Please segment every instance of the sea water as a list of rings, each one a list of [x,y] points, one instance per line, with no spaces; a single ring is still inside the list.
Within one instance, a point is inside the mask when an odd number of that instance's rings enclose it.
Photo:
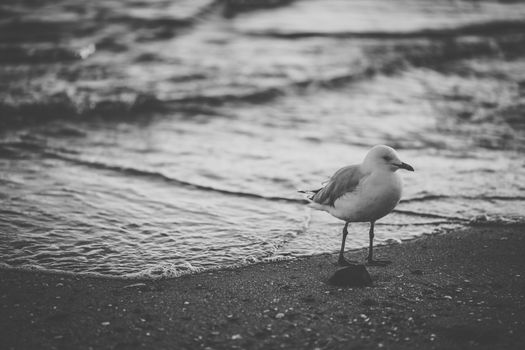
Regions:
[[[361,1],[307,0],[281,3],[222,1],[44,1],[36,3],[7,0],[0,10],[0,264],[6,268],[36,269],[118,277],[169,277],[210,269],[334,252],[339,248],[343,223],[327,214],[310,210],[297,190],[318,188],[339,167],[360,162],[370,147],[381,142],[396,148],[404,161],[415,167],[416,173],[401,172],[405,191],[396,211],[377,222],[376,243],[390,243],[472,225],[523,224],[525,197],[525,5],[520,2],[388,0]],[[366,223],[351,224],[347,249],[368,246],[368,227]]]

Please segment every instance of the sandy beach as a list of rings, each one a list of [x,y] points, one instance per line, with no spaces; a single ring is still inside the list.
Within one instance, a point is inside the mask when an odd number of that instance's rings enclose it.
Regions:
[[[284,262],[258,264],[242,268],[221,270],[166,280],[118,280],[10,270],[0,270],[0,297],[2,311],[0,315],[0,342],[3,349],[223,349],[228,348],[251,349],[377,349],[520,349],[525,339],[525,264],[523,226],[491,226],[487,227],[472,227],[462,231],[424,237],[409,242],[377,248],[377,256],[394,260],[389,267],[367,267],[374,284],[370,288],[341,288],[328,285],[325,281],[338,269],[334,264],[336,255],[322,255]],[[364,259],[366,251],[360,250],[348,253],[349,258]]]

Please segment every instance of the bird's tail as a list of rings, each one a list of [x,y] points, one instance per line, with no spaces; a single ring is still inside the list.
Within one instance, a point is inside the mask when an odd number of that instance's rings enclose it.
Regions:
[[[302,193],[307,195],[307,199],[311,201],[313,201],[314,196],[323,188],[318,188],[320,189],[312,190],[298,190],[299,193]]]
[[[322,190],[322,188],[318,188],[320,189],[312,190],[300,190],[297,192],[302,193],[303,193],[307,195],[307,199],[309,202],[308,206],[313,209],[318,210],[324,211],[328,211],[327,209],[328,207],[322,204],[318,203],[314,200],[315,196],[318,192]]]

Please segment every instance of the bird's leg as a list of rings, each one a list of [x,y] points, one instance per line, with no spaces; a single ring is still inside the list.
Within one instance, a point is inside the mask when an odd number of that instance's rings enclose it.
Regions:
[[[373,261],[373,248],[374,230],[374,226],[375,222],[371,222],[370,224],[369,237],[369,253],[367,258],[368,262]]]
[[[347,228],[350,222],[346,222],[344,227],[343,230],[342,242],[340,252],[339,254],[338,265],[343,266],[348,266],[357,264],[357,262],[350,261],[346,259],[345,258],[343,254],[344,251],[346,238],[348,234],[348,232]]]
[[[383,260],[374,260],[373,257],[373,248],[374,230],[374,226],[375,222],[372,221],[370,226],[369,237],[369,251],[367,259],[367,265],[376,266],[385,266],[391,263],[391,261]]]

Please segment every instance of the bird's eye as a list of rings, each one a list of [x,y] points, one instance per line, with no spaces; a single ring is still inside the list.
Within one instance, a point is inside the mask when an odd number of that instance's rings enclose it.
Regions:
[[[384,158],[383,159],[388,162],[390,162],[392,159],[390,156],[386,155],[382,157]]]

